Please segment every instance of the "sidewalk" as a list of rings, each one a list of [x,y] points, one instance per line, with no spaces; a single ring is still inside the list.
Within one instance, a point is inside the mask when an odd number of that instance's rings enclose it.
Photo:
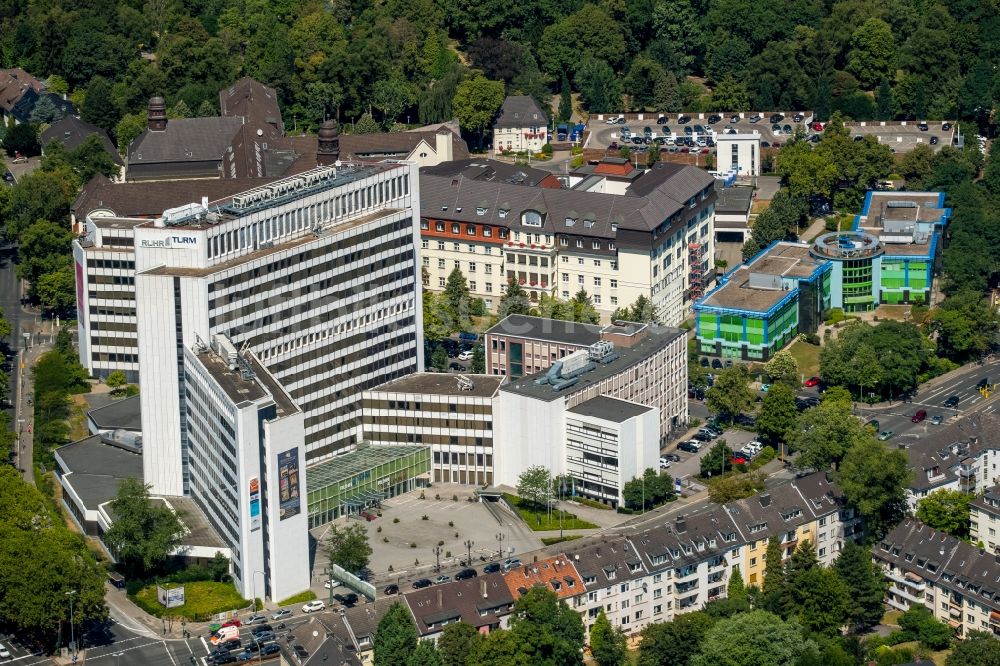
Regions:
[[[107,582],[105,600],[109,608],[109,615],[126,628],[133,632],[145,634],[151,637],[180,640],[185,638],[185,631],[189,633],[191,637],[208,636],[210,623],[204,622],[189,622],[185,620],[159,618],[151,615],[132,602],[128,597],[125,591],[117,588]]]

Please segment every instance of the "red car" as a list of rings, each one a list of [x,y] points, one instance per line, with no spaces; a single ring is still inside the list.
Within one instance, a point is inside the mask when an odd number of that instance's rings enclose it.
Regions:
[[[233,618],[221,624],[222,627],[231,627],[229,626],[240,628],[242,625],[241,621],[237,618]]]
[[[746,458],[740,455],[736,455],[731,458],[731,463],[735,465],[744,465],[748,462]]]
[[[822,380],[817,376],[813,376],[805,381],[805,386],[810,388],[818,386]]]
[[[820,122],[815,122],[810,125],[810,126],[813,131],[818,132],[822,132],[824,128],[823,124]]]

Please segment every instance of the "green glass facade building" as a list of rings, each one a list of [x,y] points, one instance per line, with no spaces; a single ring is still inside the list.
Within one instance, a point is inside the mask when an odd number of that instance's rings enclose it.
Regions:
[[[309,529],[328,523],[341,516],[354,513],[381,500],[410,491],[428,480],[431,467],[431,451],[429,446],[371,446],[307,467],[307,497]]]

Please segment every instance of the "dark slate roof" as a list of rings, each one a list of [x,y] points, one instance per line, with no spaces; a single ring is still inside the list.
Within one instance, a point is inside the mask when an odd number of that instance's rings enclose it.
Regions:
[[[67,150],[74,150],[87,138],[91,135],[96,134],[107,152],[111,155],[116,164],[123,165],[122,159],[108,135],[104,130],[73,115],[67,115],[47,128],[41,135],[40,140],[43,147],[54,141],[62,143]]]
[[[598,418],[608,421],[620,423],[649,411],[654,408],[635,403],[606,396],[598,396],[567,410],[571,413]]]
[[[486,331],[486,335],[501,335],[529,339],[576,345],[582,347],[592,345],[601,339],[601,327],[596,325],[588,324],[523,315],[509,315]]]
[[[506,97],[494,126],[499,127],[547,126],[549,121],[547,114],[540,108],[533,97],[524,95]]]
[[[964,459],[977,456],[986,449],[1000,449],[1000,418],[990,414],[977,414],[950,424],[928,429],[926,433],[901,441],[896,445],[904,450],[913,473],[909,488],[918,491],[929,491],[952,482],[957,478],[958,469]]]
[[[774,486],[762,493],[726,504],[725,507],[748,541],[755,541],[786,533],[821,516],[839,510],[845,503],[842,492],[827,480],[824,473],[817,473]]]
[[[628,539],[622,535],[605,534],[598,537],[584,539],[559,545],[565,556],[576,569],[585,586],[589,589],[598,589],[645,576],[647,572],[643,565],[642,559]]]
[[[366,603],[345,609],[344,618],[352,633],[359,643],[366,643],[370,646],[378,625],[390,607],[395,603],[404,603],[399,596],[379,597],[372,603]]]
[[[139,395],[112,402],[106,406],[95,409],[88,412],[88,417],[99,430],[112,430],[123,429],[137,432],[141,430],[141,422],[140,399]]]
[[[408,155],[421,141],[425,141],[432,150],[436,148],[436,131],[413,131],[411,132],[398,132],[363,134],[348,134],[340,136],[340,155],[341,159],[387,157]],[[446,132],[452,142],[452,158],[458,160],[467,159],[469,154],[466,142],[448,129],[437,130]]]
[[[723,187],[720,185],[721,181],[717,181],[715,190],[717,194],[716,213],[743,214],[749,214],[752,202],[753,194],[753,188],[747,187]]]
[[[416,621],[417,628],[421,635],[433,634],[441,631],[441,624],[460,620],[477,627],[494,624],[503,616],[509,614],[514,600],[501,573],[481,574],[475,578],[447,583],[409,592],[402,596]],[[431,627],[432,623],[440,626]]]
[[[518,186],[507,182],[472,180],[463,176],[443,177],[425,173],[421,175],[421,216],[502,226],[518,230],[609,238],[617,238],[616,228],[650,232],[687,207],[688,200],[712,185],[714,179],[703,170],[683,165],[672,165],[675,169],[655,169],[632,182],[624,195],[563,189]],[[536,211],[542,215],[542,227],[525,227],[520,223],[524,211]]]
[[[95,435],[61,447],[56,450],[56,456],[62,461],[67,471],[65,477],[88,510],[95,510],[102,504],[109,501],[115,497],[120,483],[127,478],[143,478],[142,455],[103,442],[100,436]]]
[[[729,513],[717,505],[709,504],[698,511],[676,516],[673,521],[666,521],[661,525],[647,529],[633,536],[632,541],[636,549],[642,556],[645,567],[650,571],[657,571],[684,566],[702,561],[710,557],[723,555],[743,541],[739,528]]]
[[[218,92],[221,114],[225,117],[239,117],[244,119],[246,127],[254,133],[259,129],[267,138],[281,136],[284,130],[277,94],[274,88],[269,87],[249,77],[245,77]]]
[[[293,628],[289,635],[291,639],[279,641],[282,651],[282,663],[307,665],[322,664],[332,666],[360,666],[361,663],[349,634],[341,619],[330,614],[324,614],[320,616],[311,616],[308,621]],[[300,659],[293,650],[296,645],[301,646],[309,655],[304,659]]]
[[[244,122],[241,117],[205,117],[199,118],[169,119],[164,131],[153,131],[145,130],[129,145],[128,156],[130,165],[169,162],[199,162],[221,160],[226,150]]]
[[[422,168],[421,173],[434,176],[451,177],[462,176],[469,180],[493,182],[504,182],[517,185],[538,186],[545,178],[556,180],[551,172],[522,165],[517,165],[496,160],[471,158],[444,162],[435,166]]]
[[[100,175],[94,177],[83,189],[70,208],[78,220],[82,220],[89,213],[98,209],[111,210],[116,217],[155,217],[160,215],[168,208],[199,201],[207,196],[211,202],[229,198],[238,193],[272,182],[275,178],[221,179],[207,179],[191,181],[161,181],[114,183]]]

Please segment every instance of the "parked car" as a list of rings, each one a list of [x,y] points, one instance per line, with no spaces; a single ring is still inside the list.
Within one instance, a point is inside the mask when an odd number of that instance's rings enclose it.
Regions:
[[[941,415],[936,415],[932,416],[931,421],[930,421],[932,425],[939,425],[942,423],[943,419]]]
[[[280,646],[275,643],[268,643],[260,646],[260,654],[265,656],[269,655],[276,654],[280,651]]]
[[[808,139],[810,142],[814,143],[818,143],[821,139],[820,135],[818,134],[811,134]]]
[[[668,460],[664,458],[661,457],[659,460],[659,468],[662,469],[666,469],[670,467],[672,463]]]
[[[347,593],[345,594],[335,594],[334,597],[335,600],[343,605],[348,607],[353,606],[357,603],[358,599],[358,595],[354,593]]]
[[[256,614],[251,616],[246,620],[245,624],[252,625],[266,623],[267,619],[266,615],[260,614]]]
[[[791,125],[787,124],[783,125],[782,130],[784,134],[789,134],[789,135],[793,133],[793,129]]]
[[[272,641],[276,640],[276,634],[272,631],[264,631],[262,632],[253,634],[253,638],[255,639],[258,644]]]
[[[952,408],[956,407],[959,403],[960,399],[958,395],[950,395],[946,400],[943,405],[948,408]]]
[[[918,129],[921,131],[928,131],[929,127],[927,122],[923,121],[922,121],[918,123]]]
[[[309,613],[314,612],[321,611],[325,609],[325,603],[321,600],[317,599],[304,604],[301,609],[303,613]]]
[[[925,409],[919,409],[913,416],[911,419],[911,423],[920,423],[926,419],[927,413]]]
[[[661,459],[666,460],[670,462],[680,462],[680,457],[676,454],[664,454]]]
[[[455,574],[454,579],[458,581],[466,580],[477,577],[477,571],[472,568],[467,568],[462,570]]]
[[[286,618],[293,616],[293,611],[288,609],[280,609],[272,614],[271,617],[272,621],[280,620]]]
[[[242,626],[242,622],[237,618],[232,618],[220,624],[223,627],[228,627],[230,626],[238,628]]]
[[[781,124],[777,123],[773,123],[771,127],[772,132],[775,134],[781,134],[782,130]]]
[[[759,122],[762,118],[761,114],[757,113],[753,113],[748,119],[750,123],[755,123]]]
[[[449,364],[448,368],[453,371],[457,371],[461,372],[466,370],[465,366],[461,366],[463,365],[454,362]]]
[[[730,459],[731,464],[736,465],[742,465],[746,464],[750,461],[746,456],[741,454],[741,452],[736,452]]]
[[[951,128],[951,124],[947,122],[946,122],[942,124],[942,130],[945,131],[949,131]]]
[[[816,376],[812,376],[804,382],[804,385],[809,388],[816,387],[821,383],[820,377]]]
[[[894,434],[894,432],[890,430],[883,430],[878,436],[879,441],[886,441],[891,438]]]
[[[773,123],[777,123],[783,120],[784,118],[783,114],[779,113],[775,113],[770,116],[770,122]]]
[[[0,658],[10,659],[12,656],[8,649],[2,644],[0,644]]]
[[[619,115],[611,117],[606,120],[606,124],[611,125],[619,124],[624,123],[625,119],[624,116],[619,114]]]
[[[710,125],[718,123],[722,120],[722,116],[717,114],[711,114],[707,119],[707,123]]]
[[[677,120],[678,124],[685,124],[689,122],[690,122],[691,118],[689,116],[685,115],[680,115]]]
[[[804,119],[804,115],[800,113],[796,113],[793,117],[793,121],[797,123],[801,123]]]
[[[492,562],[487,564],[483,568],[483,573],[495,573],[501,571],[501,564],[496,562]]]
[[[9,171],[5,171],[4,178],[5,181],[10,182],[14,182],[14,178],[13,174]]]
[[[230,653],[224,654],[215,654],[210,657],[212,666],[218,666],[223,664],[234,663],[238,662],[236,656]]]
[[[264,624],[260,626],[255,628],[251,632],[251,634],[259,639],[259,636],[269,632],[273,633],[273,627],[269,624]]]
[[[398,585],[394,584],[390,584],[383,589],[383,594],[388,596],[391,595],[399,595],[399,589]]]
[[[701,447],[701,442],[694,440],[690,440],[685,442],[678,444],[677,448],[678,450],[690,453],[698,453]]]
[[[506,572],[518,567],[522,564],[521,560],[518,558],[510,558],[505,560],[502,566],[502,570]]]
[[[990,382],[989,381],[989,377],[982,377],[976,385],[976,389],[983,389],[988,387]]]
[[[297,657],[302,661],[303,661],[309,657],[309,652],[300,644],[293,645],[293,649]]]
[[[735,124],[739,123],[741,119],[739,115],[733,114],[730,118],[730,122],[734,124]]]
[[[811,129],[816,132],[822,132],[824,128],[824,127],[823,123],[816,121],[818,122],[813,122],[810,126]]]
[[[458,359],[462,361],[467,361],[471,360],[473,356],[473,352],[468,350],[462,352],[458,355]]]
[[[715,437],[710,433],[703,431],[699,431],[692,437],[696,440],[703,442],[710,442]]]
[[[660,115],[657,119],[657,121],[656,121],[658,125],[664,125],[668,122],[668,118],[664,115]]]
[[[412,585],[413,589],[422,589],[433,585],[433,582],[429,579],[425,578],[421,578],[413,582]]]

